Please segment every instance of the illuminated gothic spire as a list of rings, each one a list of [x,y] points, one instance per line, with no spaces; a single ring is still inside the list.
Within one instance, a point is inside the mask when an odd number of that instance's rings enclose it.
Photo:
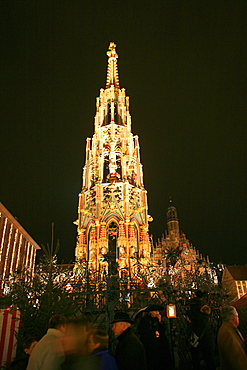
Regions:
[[[114,42],[110,42],[109,49],[106,54],[107,54],[108,58],[107,78],[106,81],[106,88],[110,88],[111,85],[113,85],[117,88],[119,89],[119,84],[118,69],[117,62],[118,54],[117,54],[115,49],[116,45]]]
[[[76,261],[88,261],[90,268],[98,272],[103,270],[108,266],[105,257],[109,253],[118,265],[119,270],[124,269],[132,269],[134,262],[133,256],[150,258],[151,248],[148,231],[148,223],[153,220],[148,214],[147,192],[144,187],[143,176],[143,170],[140,157],[140,149],[138,136],[133,134],[131,128],[131,117],[129,109],[129,98],[125,93],[125,88],[120,88],[118,75],[116,45],[111,41],[107,54],[108,58],[106,89],[100,89],[100,93],[96,100],[96,112],[94,122],[94,133],[92,138],[87,138],[85,164],[83,170],[82,189],[79,195],[78,216],[76,223],[78,227],[78,238],[76,250]]]

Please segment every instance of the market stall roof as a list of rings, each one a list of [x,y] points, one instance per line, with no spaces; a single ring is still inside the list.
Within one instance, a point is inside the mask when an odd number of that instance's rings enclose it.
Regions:
[[[235,302],[234,302],[233,306],[237,309],[243,308],[247,308],[247,293],[245,294],[239,299]]]

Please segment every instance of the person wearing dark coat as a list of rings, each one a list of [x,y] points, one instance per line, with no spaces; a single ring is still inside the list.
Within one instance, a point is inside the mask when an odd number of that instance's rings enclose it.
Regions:
[[[147,370],[146,355],[145,349],[143,345],[140,340],[133,331],[131,327],[133,320],[130,319],[128,314],[120,311],[115,314],[114,319],[112,323],[113,325],[112,329],[118,341],[115,352],[115,359],[119,370]]]
[[[154,304],[146,307],[146,315],[142,317],[138,326],[139,335],[142,342],[146,350],[148,370],[172,370],[174,367],[171,354],[170,349],[169,343],[166,334],[166,328],[159,311],[164,309],[162,307]]]
[[[194,333],[199,337],[199,345],[195,348],[191,346],[191,352],[193,363],[193,370],[201,370],[201,361],[204,360],[206,370],[216,370],[216,366],[214,357],[215,351],[216,338],[212,328],[210,317],[211,312],[211,308],[206,305],[201,306],[203,307],[198,306],[196,311],[196,305],[194,308],[189,314],[189,317],[191,321],[191,328]]]

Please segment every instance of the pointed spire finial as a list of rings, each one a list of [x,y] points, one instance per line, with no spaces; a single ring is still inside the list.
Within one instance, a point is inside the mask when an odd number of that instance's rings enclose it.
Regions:
[[[119,88],[119,81],[118,72],[117,61],[118,55],[116,52],[115,47],[116,49],[116,45],[114,42],[110,42],[109,49],[106,54],[107,54],[108,58],[107,78],[106,81],[106,88],[108,88],[112,85],[113,85],[117,88]]]
[[[118,56],[115,49],[116,48],[116,44],[114,42],[110,42],[109,48],[108,48],[109,50],[107,51],[107,55],[109,58],[114,57],[114,58],[118,58]]]

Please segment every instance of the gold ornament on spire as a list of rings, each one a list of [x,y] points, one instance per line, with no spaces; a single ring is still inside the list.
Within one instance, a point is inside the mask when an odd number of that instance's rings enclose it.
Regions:
[[[106,88],[110,88],[111,85],[114,85],[114,87],[119,89],[119,83],[118,70],[117,61],[118,55],[116,52],[115,47],[116,49],[116,45],[114,42],[110,42],[109,49],[106,54],[107,54],[108,58],[107,78],[106,81]]]
[[[107,51],[107,56],[110,58],[118,58],[118,54],[116,52],[115,47],[116,49],[116,44],[114,42],[110,42],[109,49],[108,47],[109,51]]]

